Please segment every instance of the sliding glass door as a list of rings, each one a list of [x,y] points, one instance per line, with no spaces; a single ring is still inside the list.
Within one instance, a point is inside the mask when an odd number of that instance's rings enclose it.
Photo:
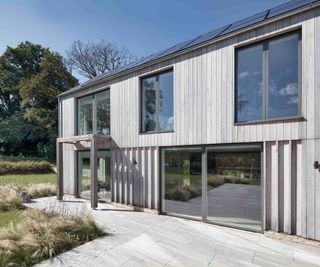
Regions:
[[[261,157],[260,146],[223,146],[212,147],[207,149],[207,220],[220,224],[236,227],[246,228],[254,230],[261,230]]]
[[[110,150],[99,150],[98,153],[97,163],[98,183],[98,199],[107,201],[111,201],[111,191],[110,162]],[[83,198],[90,198],[91,194],[90,195],[91,185],[91,176],[90,155],[90,151],[79,151],[78,154],[78,195]]]
[[[169,214],[183,215],[200,218],[202,213],[202,188],[201,184],[202,180],[201,163],[201,149],[180,149],[171,148],[162,150],[162,181],[163,185],[162,198],[163,198],[162,205],[162,210]]]
[[[204,147],[180,148],[168,148],[162,149],[162,212],[169,214],[190,217],[197,219],[218,224],[257,231],[261,231],[262,220],[261,159],[261,145],[235,145]]]

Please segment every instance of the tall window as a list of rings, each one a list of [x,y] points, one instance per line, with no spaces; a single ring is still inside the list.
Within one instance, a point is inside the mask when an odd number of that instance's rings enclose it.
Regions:
[[[173,124],[174,120],[173,113],[173,71],[167,72],[141,79],[142,95],[142,132],[153,132],[173,130]]]
[[[283,36],[275,38],[253,45],[236,50],[236,95],[235,108],[236,112],[235,117],[236,122],[254,121],[295,117],[300,115],[299,102],[300,104],[300,77],[299,73],[300,67],[300,41],[301,39],[300,32],[294,32]]]
[[[94,134],[105,135],[110,135],[110,90],[91,95],[78,99],[78,135]]]

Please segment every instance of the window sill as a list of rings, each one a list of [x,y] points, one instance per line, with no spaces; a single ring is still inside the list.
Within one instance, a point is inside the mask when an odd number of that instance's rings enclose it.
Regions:
[[[140,132],[139,135],[144,135],[157,134],[168,133],[172,133],[175,131],[173,130],[168,130],[166,131],[159,131],[145,132]]]
[[[263,124],[280,123],[282,122],[287,123],[301,121],[306,121],[306,119],[304,117],[300,116],[295,116],[297,117],[279,118],[272,119],[266,120],[253,121],[239,122],[234,122],[233,124],[234,126],[251,125]]]

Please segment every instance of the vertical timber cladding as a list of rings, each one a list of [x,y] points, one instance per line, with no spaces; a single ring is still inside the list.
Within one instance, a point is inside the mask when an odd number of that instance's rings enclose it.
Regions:
[[[314,218],[314,215],[309,212],[307,207],[308,203],[308,199],[307,194],[313,194],[307,190],[310,184],[314,182],[314,175],[309,173],[314,171],[311,164],[307,165],[307,161],[313,162],[313,159],[307,157],[307,140],[302,141],[273,141],[265,143],[266,150],[265,161],[265,189],[266,211],[266,229],[283,232],[291,234],[296,234],[305,237],[312,237],[307,233],[313,230],[308,228],[308,217]]]
[[[159,210],[159,193],[158,195],[159,187],[159,147],[143,147],[141,148],[121,148],[112,149],[111,155],[112,173],[112,201],[119,203],[145,208]]]

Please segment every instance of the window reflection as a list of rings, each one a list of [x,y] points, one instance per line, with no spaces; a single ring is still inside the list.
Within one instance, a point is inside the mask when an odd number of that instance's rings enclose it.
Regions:
[[[107,92],[103,92],[96,95],[97,103],[97,134],[104,135],[110,135],[110,91],[105,91]]]
[[[208,168],[207,173],[207,191],[208,213],[208,220],[223,224],[236,225],[257,230],[261,230],[261,158],[260,151],[236,151],[229,151],[225,150],[209,150],[208,155],[207,164]]]
[[[93,132],[93,97],[89,96],[79,99],[78,105],[79,105],[78,111],[79,113],[79,118],[78,123],[79,131],[78,131],[80,135],[92,134]]]
[[[180,214],[191,216],[200,217],[201,215],[202,200],[201,169],[201,150],[184,150],[168,149],[163,151],[164,155],[163,169],[164,179],[164,191],[163,208],[165,212]]]
[[[263,67],[263,56],[262,58],[263,46],[261,45],[258,45],[247,48],[238,51],[237,56],[237,60],[238,64],[237,73],[237,122],[246,121],[258,120],[262,119],[262,110],[263,90],[262,86],[263,82],[263,76],[262,71]]]
[[[169,130],[173,129],[173,77],[173,72],[169,72],[159,76],[160,84],[160,126],[159,124],[160,129],[158,130]]]
[[[142,132],[163,131],[172,130],[174,121],[173,114],[173,72],[171,71],[157,75],[147,78],[142,79]]]
[[[109,90],[97,94],[84,97],[78,99],[78,135],[82,135],[93,134],[93,133],[101,135],[111,135],[110,126],[110,92]]]
[[[142,83],[144,96],[144,113],[145,111],[144,118],[144,123],[145,131],[155,131],[156,129],[156,88],[157,82],[156,77],[150,77],[152,78],[144,79]]]
[[[268,101],[269,105],[268,110],[268,118],[274,118],[294,116],[298,115],[298,42],[299,36],[297,34],[273,40],[269,42],[269,80]]]
[[[293,117],[299,115],[299,57],[300,32],[295,32],[284,36],[271,39],[255,45],[237,49],[237,70],[236,99],[235,103],[236,107],[236,114],[235,118],[236,122],[240,122],[279,118]]]

